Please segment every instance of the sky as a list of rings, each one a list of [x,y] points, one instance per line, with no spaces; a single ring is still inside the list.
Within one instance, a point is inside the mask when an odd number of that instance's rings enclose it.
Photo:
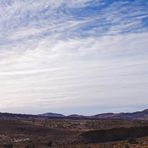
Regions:
[[[0,0],[0,112],[24,113],[35,114],[47,112],[54,112],[66,114],[72,114],[74,113],[88,115],[106,112],[131,112],[148,108],[148,0]]]

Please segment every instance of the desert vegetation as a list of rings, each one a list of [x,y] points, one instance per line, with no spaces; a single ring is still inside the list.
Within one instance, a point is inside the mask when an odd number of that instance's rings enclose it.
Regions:
[[[78,119],[68,119],[62,118],[58,119],[58,118],[53,119],[33,117],[26,118],[22,118],[18,117],[20,118],[2,119],[0,122],[0,147],[5,148],[47,148],[51,147],[56,148],[97,148],[139,148],[148,148],[148,121],[146,120],[106,120]]]

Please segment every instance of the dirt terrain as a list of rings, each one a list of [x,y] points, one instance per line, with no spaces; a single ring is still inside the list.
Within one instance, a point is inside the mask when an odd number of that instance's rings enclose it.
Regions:
[[[58,148],[92,148],[132,148],[148,148],[148,121],[129,120],[90,120],[80,119],[76,120],[72,119],[49,119],[37,118],[31,117],[33,118],[26,118],[10,119],[0,120],[0,148],[47,148],[51,147]]]

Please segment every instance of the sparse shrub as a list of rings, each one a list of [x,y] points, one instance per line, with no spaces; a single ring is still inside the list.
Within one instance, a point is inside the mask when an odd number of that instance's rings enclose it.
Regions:
[[[35,145],[32,143],[30,143],[26,145],[25,148],[35,148]]]
[[[28,139],[28,143],[32,143],[32,142],[31,138],[29,141]]]
[[[138,143],[136,139],[134,138],[130,138],[129,140],[128,138],[128,143],[133,144],[137,144]]]
[[[13,144],[5,144],[4,143],[3,148],[13,148]]]
[[[25,128],[23,127],[19,127],[16,129],[20,132],[24,132],[25,130]]]
[[[52,141],[48,141],[47,144],[47,146],[52,146],[53,144],[53,142]]]
[[[131,147],[127,144],[126,143],[125,148],[129,148]]]

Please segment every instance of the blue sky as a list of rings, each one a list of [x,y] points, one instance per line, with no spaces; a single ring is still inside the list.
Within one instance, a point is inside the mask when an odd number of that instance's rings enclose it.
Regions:
[[[84,114],[94,114],[104,112],[109,112],[134,111],[148,108],[148,53],[148,1],[144,0],[23,0],[1,0],[0,3],[0,103],[0,112],[31,113],[35,114],[45,112],[57,112],[67,114],[75,113]]]

